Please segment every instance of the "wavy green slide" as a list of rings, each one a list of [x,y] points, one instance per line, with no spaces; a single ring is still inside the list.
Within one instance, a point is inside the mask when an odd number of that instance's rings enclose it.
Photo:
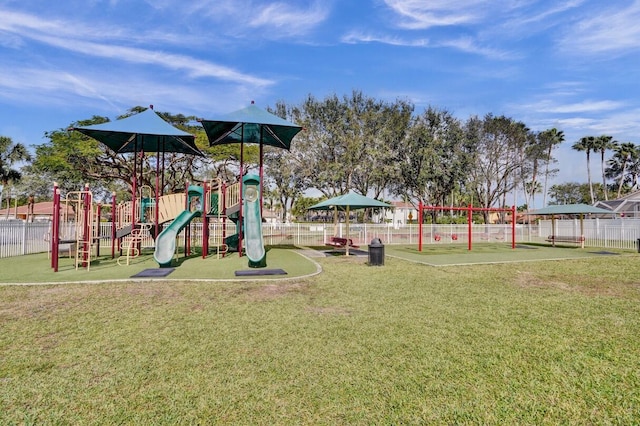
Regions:
[[[181,230],[190,223],[193,218],[201,216],[202,212],[201,203],[199,207],[193,211],[186,210],[180,213],[156,238],[155,245],[154,260],[162,267],[170,267],[176,248],[176,239]],[[203,201],[203,192],[202,187],[189,187],[188,194],[190,201],[199,196],[199,200]]]

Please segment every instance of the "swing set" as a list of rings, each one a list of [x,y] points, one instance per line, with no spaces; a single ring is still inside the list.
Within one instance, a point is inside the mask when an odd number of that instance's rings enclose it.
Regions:
[[[468,251],[472,250],[472,245],[473,225],[472,216],[474,212],[510,212],[512,216],[511,231],[511,248],[515,250],[515,225],[516,211],[515,206],[508,208],[492,208],[474,207],[471,205],[464,207],[436,206],[430,206],[424,205],[419,201],[418,212],[419,233],[418,242],[418,251],[422,251],[423,241],[423,225],[424,211],[467,211],[468,245]],[[457,234],[452,234],[451,239],[455,240],[459,239]],[[434,237],[438,241],[442,238],[439,234]]]

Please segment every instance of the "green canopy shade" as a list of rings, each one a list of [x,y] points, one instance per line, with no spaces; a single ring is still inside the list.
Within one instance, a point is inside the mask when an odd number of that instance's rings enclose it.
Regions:
[[[201,156],[205,156],[197,147],[195,143],[195,136],[179,129],[166,122],[151,107],[142,112],[122,119],[96,125],[75,127],[71,128],[100,142],[116,153],[158,152],[163,154],[161,162],[159,156],[156,164],[155,201],[157,207],[159,200],[159,193],[164,185],[160,185],[159,176],[164,176],[164,152],[171,152]],[[136,199],[138,191],[137,160],[135,157],[132,184],[132,217],[136,222]],[[155,209],[155,230],[157,236],[159,231],[158,214],[158,209]],[[140,172],[142,175],[142,159],[140,159]],[[115,237],[112,246],[112,254],[115,241]],[[159,164],[162,163],[162,171]]]
[[[211,146],[238,143],[255,143],[289,150],[294,136],[301,131],[302,127],[296,125],[256,106],[254,103],[245,108],[225,115],[216,120],[201,120]]]
[[[293,137],[303,129],[300,127],[256,106],[252,101],[250,106],[222,116],[216,120],[200,120],[208,138],[210,146],[240,143],[240,166],[241,174],[244,169],[243,144],[252,143],[260,145],[260,163],[259,167],[260,195],[260,206],[262,206],[263,187],[263,146],[269,146],[289,150]],[[242,230],[241,228],[239,242],[239,254],[242,254]],[[242,223],[242,201],[239,213],[240,221]]]
[[[349,220],[350,210],[354,210],[366,208],[389,208],[393,206],[378,200],[354,193],[350,193],[335,197],[334,197],[316,204],[308,208],[308,210],[332,210],[336,211],[336,227],[337,225],[337,212],[338,210],[346,212],[346,239],[349,240]],[[349,256],[349,244],[347,244],[345,254]]]
[[[205,155],[195,146],[195,136],[189,133],[176,128],[161,118],[156,112],[149,108],[143,112],[118,120],[96,125],[76,127],[70,128],[101,142],[116,153],[147,152],[174,152],[201,156]]]
[[[339,210],[344,211],[351,209],[373,208],[377,207],[380,208],[384,207],[389,208],[393,206],[375,199],[371,198],[355,193],[349,193],[347,194],[341,195],[318,203],[308,208],[310,210],[330,210],[336,208]]]

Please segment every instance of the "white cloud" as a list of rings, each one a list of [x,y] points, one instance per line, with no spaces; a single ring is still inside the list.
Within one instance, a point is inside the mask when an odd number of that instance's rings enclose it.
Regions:
[[[429,39],[423,39],[407,40],[397,36],[383,35],[376,35],[369,33],[365,33],[357,31],[352,31],[342,37],[341,41],[348,44],[364,43],[368,43],[372,42],[396,46],[413,47],[430,47]]]
[[[201,87],[178,82],[163,82],[147,78],[142,74],[131,76],[124,71],[115,70],[107,75],[101,73],[95,74],[85,70],[74,73],[34,68],[12,68],[12,72],[0,65],[0,98],[11,99],[14,104],[33,105],[45,105],[49,109],[59,107],[84,105],[107,114],[120,114],[132,106],[154,104],[158,110],[179,111],[186,114],[204,114],[225,111],[232,106],[244,106],[254,97],[262,95],[264,91],[251,89],[251,95],[244,86],[224,84],[210,85],[208,90],[203,91]]]
[[[499,60],[514,59],[520,56],[520,55],[492,48],[481,46],[473,37],[458,37],[460,38],[446,40],[437,44],[440,46],[453,48],[460,51]]]
[[[185,5],[192,16],[206,16],[208,20],[216,23],[216,28],[237,36],[241,36],[250,31],[255,36],[255,29],[260,29],[259,37],[263,39],[278,39],[306,35],[327,19],[331,9],[331,2],[317,0],[303,7],[292,1],[266,2],[250,0],[199,0]]]
[[[607,9],[591,10],[588,16],[570,27],[562,39],[561,44],[565,51],[583,54],[601,54],[606,53],[623,54],[629,52],[637,52],[640,48],[638,41],[640,37],[640,0],[635,0],[625,8],[620,9],[619,5],[611,6]],[[609,3],[602,3],[602,5],[609,5]]]
[[[210,77],[254,86],[264,86],[273,84],[271,80],[264,79],[240,72],[231,68],[180,54],[167,53],[162,51],[94,42],[87,39],[104,38],[103,33],[100,28],[90,28],[70,22],[53,20],[44,20],[37,17],[21,13],[7,12],[6,14],[0,13],[0,30],[7,31],[23,39],[31,39],[50,46],[89,56],[112,59],[124,62],[160,66],[167,69],[184,71],[192,78]],[[118,27],[112,27],[107,38],[114,38],[116,34],[121,34],[123,38],[128,38],[127,31],[122,32]]]
[[[357,31],[352,31],[342,36],[341,41],[348,44],[367,43],[378,43],[393,46],[424,48],[449,48],[463,52],[495,59],[514,59],[515,55],[501,50],[480,46],[472,37],[462,37],[454,39],[447,39],[440,41],[435,41],[431,42],[429,38],[417,38],[413,39],[403,38],[399,36],[384,34],[379,35]]]
[[[478,22],[485,13],[483,9],[487,2],[483,0],[462,0],[454,2],[447,0],[433,0],[429,1],[419,0],[384,0],[385,4],[397,14],[401,20],[398,24],[400,27],[408,29],[425,29],[437,26],[446,26],[457,25]]]
[[[155,65],[174,70],[184,70],[191,78],[210,77],[256,86],[263,86],[272,84],[270,80],[263,79],[239,72],[230,68],[183,55],[136,48],[110,45],[51,37],[38,37],[37,39],[50,45],[91,56],[113,59],[124,62]]]
[[[161,43],[179,46],[186,46],[201,40],[201,35],[192,36],[187,33],[178,33],[161,29],[153,30],[141,29],[137,27],[129,27],[124,23],[111,23],[105,20],[88,24],[78,21],[49,17],[45,19],[35,15],[7,10],[0,9],[0,30],[17,38],[34,39],[39,36],[54,36],[60,38],[78,39],[86,41],[118,41],[130,44],[142,43],[146,44]]]
[[[596,101],[592,101],[588,100],[580,102],[573,103],[559,104],[553,101],[544,100],[536,104],[527,105],[526,108],[529,108],[540,113],[568,114],[583,113],[601,113],[607,111],[616,110],[624,107],[624,103],[619,101],[604,100]]]
[[[572,1],[552,2],[544,2],[534,1],[521,4],[516,3],[517,7],[513,8],[519,13],[514,17],[510,17],[502,26],[521,33],[523,32],[542,31],[552,26],[558,25],[564,22],[563,16],[555,20],[556,16],[561,15],[568,11],[575,10],[584,4],[586,0],[570,0]]]
[[[282,2],[277,2],[269,4],[250,16],[249,25],[253,27],[260,27],[273,28],[277,29],[280,36],[288,36],[305,34],[322,22],[325,21],[328,15],[328,9],[324,7],[322,2],[314,2],[309,8],[305,9],[293,7],[290,4]]]

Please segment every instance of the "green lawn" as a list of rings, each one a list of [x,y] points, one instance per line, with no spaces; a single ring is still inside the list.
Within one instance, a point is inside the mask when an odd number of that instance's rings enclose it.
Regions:
[[[491,263],[524,262],[534,261],[538,262],[618,255],[636,255],[632,251],[626,250],[591,248],[580,248],[575,245],[560,245],[553,247],[548,244],[517,244],[515,248],[506,243],[478,243],[472,245],[472,250],[468,250],[468,246],[461,244],[438,244],[424,245],[422,252],[418,251],[417,246],[397,246],[393,245],[385,247],[385,254],[433,266],[452,266]]]
[[[46,254],[32,255],[0,259],[0,283],[29,283],[116,280],[128,280],[132,276],[146,269],[158,269],[158,264],[153,260],[153,251],[143,251],[143,256],[131,259],[130,264],[126,266],[126,258],[121,258],[120,265],[108,255],[92,260],[89,270],[83,268],[75,269],[75,259],[60,256],[58,273],[54,273]],[[231,253],[224,257],[212,255],[203,260],[197,253],[188,258],[180,257],[174,263],[176,269],[166,278],[175,279],[206,279],[210,280],[235,279],[235,271],[249,270],[247,257],[240,257],[235,253]],[[292,250],[280,248],[273,248],[267,250],[267,269],[282,269],[290,276],[300,276],[315,273],[317,268],[315,264],[307,260]],[[275,276],[262,276],[255,279],[273,279]]]
[[[382,268],[367,266],[365,257],[318,258],[324,272],[311,277],[282,281],[156,281],[34,286],[0,286],[0,424],[495,424],[639,424],[640,411],[640,256],[598,256],[554,262],[532,262],[434,267],[389,257]],[[197,259],[199,265],[219,262],[215,259]]]

